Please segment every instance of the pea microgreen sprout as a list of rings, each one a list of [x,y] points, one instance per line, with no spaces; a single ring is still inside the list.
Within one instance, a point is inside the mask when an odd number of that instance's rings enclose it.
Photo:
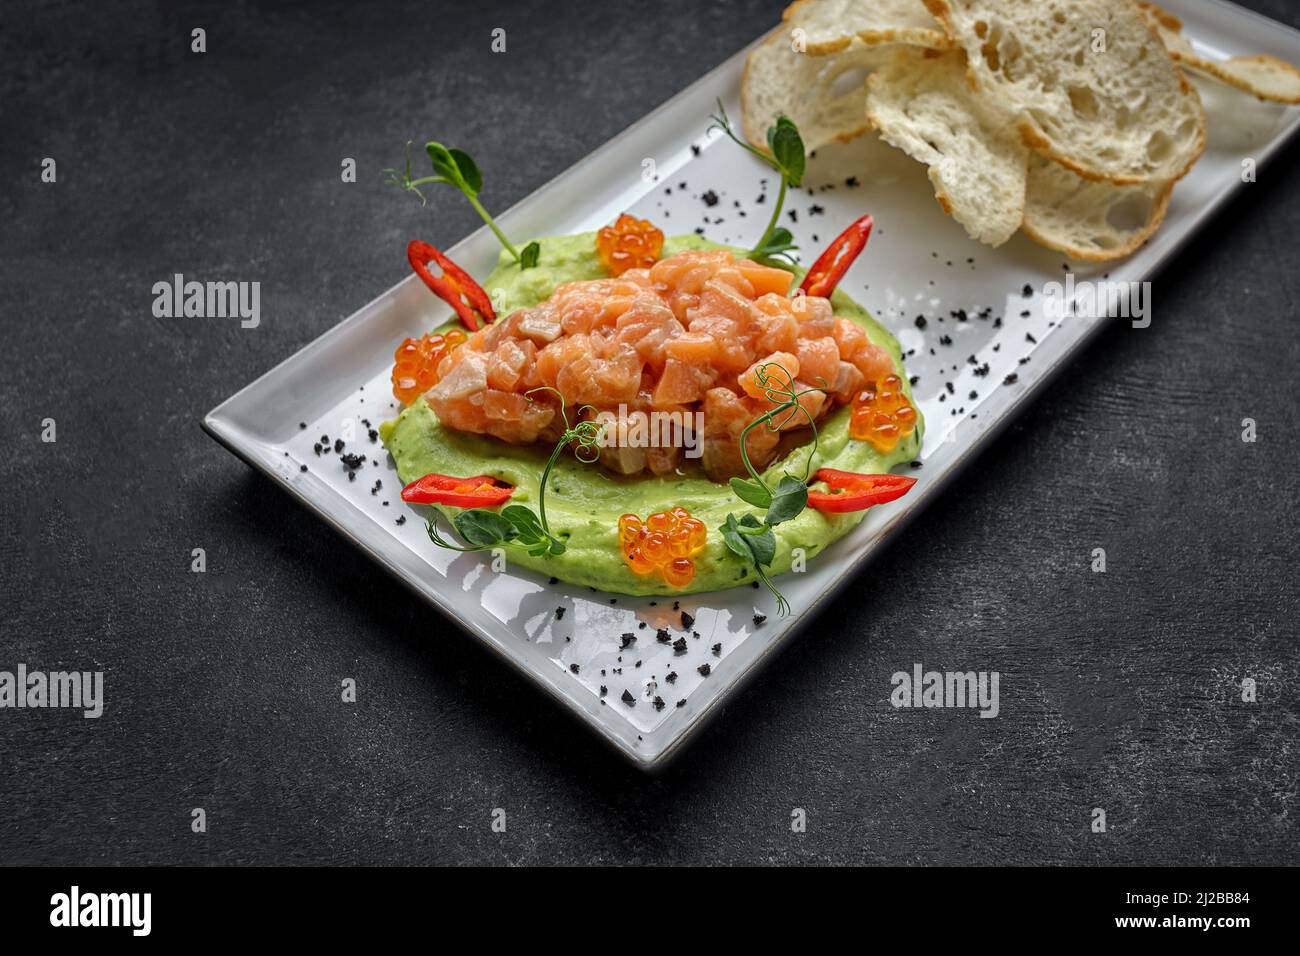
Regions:
[[[566,446],[575,442],[574,454],[576,459],[586,464],[594,463],[599,458],[599,448],[605,427],[604,423],[588,419],[582,421],[582,415],[587,411],[595,412],[594,406],[586,405],[579,407],[577,414],[579,421],[574,425],[570,425],[563,395],[553,387],[544,386],[527,391],[524,396],[531,402],[534,392],[550,391],[560,398],[560,412],[565,428],[542,473],[538,503],[542,530],[550,537],[545,510],[545,494],[550,473]],[[559,546],[559,550],[552,550],[553,554],[563,553],[563,543],[551,535],[551,540]]]
[[[772,564],[776,551],[775,526],[798,516],[807,507],[808,493],[807,482],[818,446],[817,427],[812,414],[801,400],[807,394],[825,391],[825,385],[797,390],[793,378],[778,362],[761,363],[755,371],[755,379],[767,399],[774,407],[748,424],[741,434],[739,447],[749,478],[732,477],[730,484],[738,498],[767,512],[762,520],[750,512],[738,518],[735,514],[728,514],[720,530],[727,548],[742,559],[752,564],[760,581],[776,598],[778,614],[790,614],[790,606],[764,569]],[[802,478],[786,473],[773,490],[753,465],[747,453],[746,443],[749,433],[760,426],[778,432],[801,413],[806,418],[813,432],[813,440],[805,463]]]
[[[435,520],[443,514],[435,508],[433,517],[427,523],[427,531],[431,541],[437,546],[460,552],[488,551],[511,543],[523,547],[534,557],[562,554],[566,548],[565,542],[550,530],[545,511],[545,497],[551,472],[566,447],[573,443],[575,458],[586,465],[597,461],[605,424],[582,417],[585,412],[595,410],[586,404],[577,410],[578,422],[570,424],[563,395],[552,387],[540,387],[524,394],[532,402],[534,392],[547,391],[554,393],[560,399],[560,414],[565,427],[541,475],[537,513],[523,505],[507,505],[498,512],[480,508],[464,510],[451,519],[451,524],[469,546],[459,546],[445,539],[439,531]]]
[[[516,249],[477,198],[483,186],[482,175],[473,159],[463,150],[447,147],[435,141],[429,141],[426,147],[435,175],[416,178],[412,177],[410,150],[411,142],[407,143],[404,169],[385,168],[384,172],[388,174],[385,182],[415,193],[424,205],[427,201],[420,187],[433,184],[446,183],[458,188],[522,270],[537,265],[540,249],[538,242],[531,242],[521,250]]]
[[[779,191],[772,215],[759,242],[749,254],[751,258],[760,261],[784,258],[793,263],[792,252],[798,248],[794,243],[792,234],[778,223],[788,187],[800,185],[805,172],[806,161],[804,144],[795,123],[783,114],[779,114],[766,133],[768,153],[756,148],[734,132],[722,103],[717,100],[718,113],[711,116],[712,122],[709,129],[718,129],[736,143],[774,169],[780,176]]]

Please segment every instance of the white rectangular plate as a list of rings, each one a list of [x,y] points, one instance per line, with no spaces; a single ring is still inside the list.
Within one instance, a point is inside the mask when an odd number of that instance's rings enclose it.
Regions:
[[[375,425],[396,415],[388,380],[394,344],[443,322],[447,310],[410,276],[216,408],[203,421],[206,430],[244,460],[267,474],[410,587],[535,682],[643,769],[659,768],[914,517],[1102,326],[1100,320],[1050,319],[1041,290],[1063,276],[1063,257],[1019,237],[996,251],[975,243],[938,208],[923,168],[869,136],[818,152],[801,189],[788,202],[799,216],[792,228],[807,260],[855,217],[870,211],[878,226],[869,246],[842,286],[899,336],[928,426],[917,485],[902,502],[874,510],[856,531],[781,583],[795,614],[778,620],[765,593],[745,588],[681,600],[695,622],[684,654],[654,638],[661,626],[678,638],[682,621],[671,600],[616,598],[523,573],[495,573],[477,556],[457,556],[431,546],[420,517],[400,503],[400,482],[381,445],[369,442],[363,418]],[[704,133],[718,97],[736,120],[744,50],[500,217],[507,234],[520,238],[592,230],[626,210],[653,220],[670,234],[692,231],[707,214],[709,238],[752,245],[764,226],[763,207],[752,204],[772,172],[730,142]],[[1146,280],[1240,188],[1243,157],[1262,163],[1298,129],[1300,113],[1206,83],[1200,84],[1210,118],[1210,148],[1177,190],[1165,225],[1145,248],[1107,271],[1113,281]],[[1264,52],[1300,63],[1300,33],[1226,3],[1168,0],[1200,48],[1212,57]],[[447,253],[480,278],[491,270],[499,248],[488,230],[482,228]],[[319,457],[312,448],[321,436],[350,437],[346,450],[368,455],[353,481],[331,451]],[[645,159],[654,160],[658,181],[641,178]],[[699,197],[711,188],[721,201],[707,208]],[[1103,271],[1071,265],[1080,280]],[[623,632],[637,634],[635,645],[620,649]],[[930,319],[924,332],[914,324],[918,313]],[[620,701],[625,689],[636,698],[632,707]]]

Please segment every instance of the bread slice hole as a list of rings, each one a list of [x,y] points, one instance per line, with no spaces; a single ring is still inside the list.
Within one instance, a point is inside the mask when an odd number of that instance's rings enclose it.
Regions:
[[[1125,197],[1112,205],[1106,216],[1107,225],[1119,232],[1130,234],[1138,232],[1143,229],[1150,220],[1153,204],[1151,197],[1145,193],[1136,192]]]
[[[1097,101],[1092,91],[1084,87],[1073,86],[1069,88],[1068,95],[1075,115],[1088,120],[1096,119],[1098,114],[1098,106]]]
[[[1171,155],[1173,147],[1173,139],[1162,130],[1158,130],[1150,136],[1147,145],[1147,159],[1154,163],[1160,163]]]
[[[830,98],[838,98],[852,93],[864,84],[869,74],[868,70],[862,67],[856,67],[845,70],[832,80],[828,93]]]

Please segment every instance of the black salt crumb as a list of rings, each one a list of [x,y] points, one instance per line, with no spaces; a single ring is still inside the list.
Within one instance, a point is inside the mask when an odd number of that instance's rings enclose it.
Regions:
[[[686,704],[686,700],[684,698],[677,701],[676,705],[678,708],[682,707]]]
[[[927,325],[927,321],[924,315],[918,315],[915,320],[915,324],[918,329],[925,329]]]
[[[1026,283],[1022,290],[1022,297],[1029,298],[1033,296],[1033,289],[1030,284]]]
[[[685,630],[690,630],[693,626],[695,619],[692,615],[682,610],[681,617],[682,628]]]
[[[717,205],[719,201],[719,198],[716,193],[711,189],[703,193],[701,198],[707,207],[713,207]]]
[[[300,429],[304,429],[304,431],[307,427],[307,424],[304,422],[300,422],[299,425]]]
[[[711,649],[714,656],[719,657],[721,656],[722,645],[720,642],[713,645]]]
[[[665,702],[661,696],[656,696],[653,701],[653,705],[657,711],[662,711],[665,706]]]
[[[844,184],[848,188],[856,188],[859,184],[857,177],[851,176],[846,179]]]
[[[555,610],[555,617],[557,621],[563,619],[566,609],[564,606],[557,606]]]
[[[406,515],[401,515],[396,519],[395,523],[400,526],[404,524],[406,520]]]
[[[548,580],[550,585],[554,585],[558,583],[558,578],[554,577],[552,577]]]
[[[948,346],[952,344],[952,339],[949,335],[945,335],[941,336],[939,341],[941,345]]]
[[[336,439],[333,447],[336,453],[341,453],[345,447],[344,443],[342,439]]]
[[[684,637],[680,637],[675,641],[673,642],[673,646],[675,654],[680,655],[685,653],[687,649],[687,643]]]
[[[1010,385],[1015,384],[1018,380],[1018,374],[1014,373],[1009,373],[1004,379],[1004,385]]]
[[[658,642],[666,644],[670,643],[672,639],[670,633],[665,628],[659,628],[656,632],[656,638]]]
[[[626,648],[635,642],[636,638],[635,634],[631,632],[624,632],[620,638],[620,649],[624,649]]]
[[[635,699],[626,688],[621,696],[622,701],[629,706],[635,706]]]
[[[707,663],[703,663],[696,669],[701,676],[708,676],[711,672],[711,666]]]
[[[701,147],[696,144],[692,144],[691,149],[694,156],[699,156],[701,152]]]
[[[671,683],[675,683],[677,679],[678,675],[675,671],[671,671],[665,678],[667,682]]]
[[[647,623],[643,621],[641,621],[638,625],[639,630],[640,629],[646,629],[647,627]]]
[[[579,674],[579,666],[576,662],[569,665],[570,671],[575,674]]]
[[[760,614],[755,614],[753,617],[753,623],[756,625],[762,625],[766,620],[766,615]]]
[[[307,472],[308,470],[307,466],[304,464],[300,466],[300,472]]]
[[[599,691],[599,696],[603,698],[607,695],[608,690],[606,685],[601,685]]]

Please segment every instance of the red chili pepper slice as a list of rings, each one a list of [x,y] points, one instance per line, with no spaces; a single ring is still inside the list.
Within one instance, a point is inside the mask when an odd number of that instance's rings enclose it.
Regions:
[[[823,482],[829,486],[830,492],[809,490],[808,505],[817,510],[828,513],[845,513],[858,511],[895,500],[906,494],[916,482],[915,478],[889,474],[869,475],[824,468],[815,473],[812,480]]]
[[[873,218],[868,215],[857,220],[838,236],[812,266],[800,287],[804,294],[828,298],[866,245],[873,226]]]
[[[470,331],[477,331],[479,327],[479,315],[487,324],[495,320],[495,314],[489,296],[471,276],[433,246],[417,239],[408,244],[407,253],[409,262],[416,273],[433,292],[453,307],[462,321]],[[428,268],[429,261],[433,261],[444,271],[442,276],[434,276]]]
[[[460,508],[489,507],[502,504],[512,496],[515,487],[488,476],[477,476],[465,478],[431,473],[408,484],[401,492],[401,498],[408,503],[419,504],[440,504]]]

